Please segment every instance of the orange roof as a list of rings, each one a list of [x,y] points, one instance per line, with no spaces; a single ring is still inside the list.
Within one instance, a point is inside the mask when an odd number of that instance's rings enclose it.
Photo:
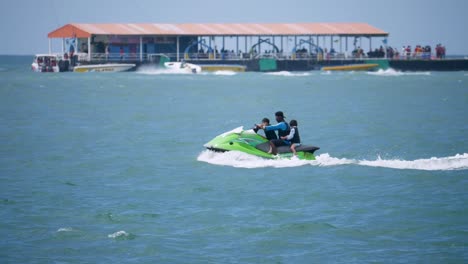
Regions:
[[[360,36],[388,36],[388,33],[374,27],[365,23],[232,23],[228,24],[224,23],[207,23],[175,24],[150,24],[152,23],[138,24],[129,23],[127,24],[68,24],[49,33],[48,38],[58,38],[75,37],[86,38],[92,35],[147,35],[214,36],[230,35],[228,36],[263,35],[337,35]]]

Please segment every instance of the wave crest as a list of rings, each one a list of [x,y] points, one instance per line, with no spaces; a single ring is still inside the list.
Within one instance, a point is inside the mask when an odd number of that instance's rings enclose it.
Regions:
[[[385,70],[381,69],[377,70],[379,71],[371,72],[367,72],[367,74],[377,76],[394,76],[417,75],[421,75],[430,76],[431,74],[431,72],[403,72],[395,70],[395,69],[390,68]]]
[[[120,240],[130,240],[135,238],[135,235],[131,233],[126,233],[128,232],[122,230],[108,235],[109,238]]]
[[[63,228],[59,228],[56,232],[60,233],[61,232],[70,232],[75,231],[73,228],[69,227],[61,227]]]

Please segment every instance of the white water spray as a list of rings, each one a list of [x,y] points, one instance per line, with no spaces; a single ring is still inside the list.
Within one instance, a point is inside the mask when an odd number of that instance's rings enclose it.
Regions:
[[[332,157],[328,153],[317,155],[316,160],[310,161],[304,160],[300,160],[296,158],[288,159],[264,159],[259,157],[236,151],[220,153],[205,150],[198,156],[197,160],[208,163],[218,165],[246,168],[258,168],[271,167],[280,168],[305,166],[305,165],[326,167],[335,166],[351,165],[400,169],[426,170],[430,171],[443,170],[441,171],[452,170],[464,170],[468,169],[468,153],[460,154],[448,157],[434,157],[426,159],[409,160],[391,159],[386,160],[379,157],[375,160],[358,160]]]

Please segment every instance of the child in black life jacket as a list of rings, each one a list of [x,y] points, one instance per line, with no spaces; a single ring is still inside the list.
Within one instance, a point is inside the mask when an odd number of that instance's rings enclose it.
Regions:
[[[296,155],[296,147],[298,147],[301,145],[299,131],[297,127],[298,125],[296,120],[291,120],[289,126],[290,124],[290,131],[289,135],[280,138],[283,139],[289,146],[290,144],[290,148],[293,153],[293,155]]]

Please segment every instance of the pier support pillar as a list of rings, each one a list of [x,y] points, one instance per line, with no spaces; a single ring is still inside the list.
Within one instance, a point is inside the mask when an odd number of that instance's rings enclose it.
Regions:
[[[245,51],[243,52],[248,53],[247,40],[247,36],[244,37],[245,41]]]
[[[49,54],[53,53],[52,52],[51,43],[51,38],[48,39],[49,43]]]
[[[179,36],[177,36],[176,40],[177,38],[176,47],[176,61],[179,61]]]
[[[88,37],[88,62],[91,61],[91,37]]]
[[[284,52],[283,45],[283,36],[280,36],[281,40],[281,52]]]
[[[260,38],[261,40],[260,36],[257,37],[258,41],[257,39],[258,42],[256,43],[260,43],[258,45],[258,54],[261,54],[261,47]]]
[[[140,36],[140,62],[144,61],[143,60],[143,38],[144,37]]]
[[[342,36],[339,37],[339,41],[340,53],[344,52],[343,51],[342,48]]]
[[[345,39],[345,57],[347,60],[348,56],[348,36],[346,36]]]

